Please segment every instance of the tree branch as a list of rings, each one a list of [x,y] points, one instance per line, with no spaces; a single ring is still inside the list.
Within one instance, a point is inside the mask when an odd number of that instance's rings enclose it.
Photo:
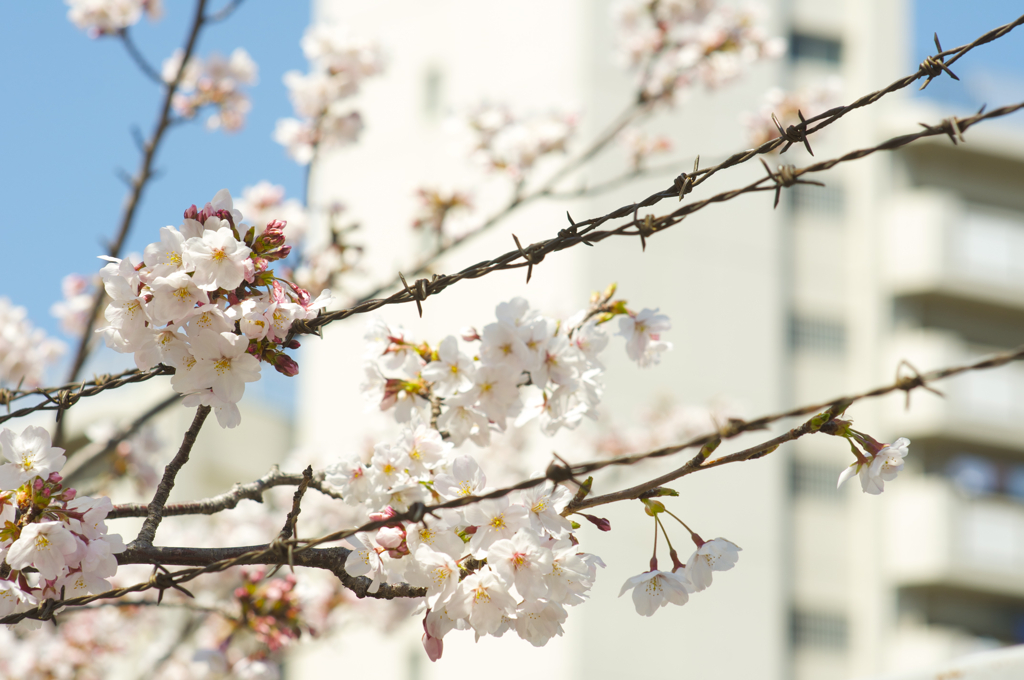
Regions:
[[[108,256],[118,257],[130,229],[144,190],[153,174],[153,163],[158,149],[170,122],[170,115],[173,99],[183,77],[186,65],[194,50],[200,32],[203,25],[206,0],[197,0],[193,19],[183,53],[182,62],[173,80],[167,84],[158,120],[153,133],[144,146],[144,151],[140,166],[131,181],[132,189],[127,199],[118,231],[108,250]],[[105,297],[105,291],[101,286],[97,292],[72,364],[67,381],[72,382],[76,379],[88,355],[94,322],[101,310]],[[54,444],[59,444],[62,438],[62,429],[59,423],[54,438]]]
[[[173,488],[177,474],[186,462],[200,430],[211,411],[211,407],[202,405],[197,408],[195,416],[191,425],[185,434],[181,445],[176,455],[166,467],[152,501],[148,504],[146,519],[138,535],[131,545],[139,547],[151,547],[157,529],[163,516],[164,506],[170,493]]]
[[[246,499],[259,503],[263,503],[263,493],[268,489],[280,486],[296,486],[302,483],[303,475],[282,473],[275,464],[265,476],[246,484],[235,484],[231,491],[210,498],[189,502],[165,505],[161,516],[210,515],[235,508],[241,500]],[[125,504],[116,506],[107,516],[107,520],[130,517],[146,517],[148,506],[143,504]],[[323,494],[336,499],[341,499],[341,495],[324,482],[325,472],[321,471],[313,474],[308,485]]]

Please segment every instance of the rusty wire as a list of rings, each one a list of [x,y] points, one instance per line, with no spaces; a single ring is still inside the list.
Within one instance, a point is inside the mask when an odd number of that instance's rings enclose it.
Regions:
[[[762,457],[776,450],[780,443],[816,431],[808,422],[777,437],[739,452],[709,460],[707,455],[722,441],[744,433],[763,429],[776,421],[825,412],[829,418],[839,415],[856,402],[901,391],[908,393],[919,388],[931,390],[930,383],[967,372],[999,367],[1024,358],[1023,347],[990,356],[970,363],[897,378],[893,383],[863,392],[764,416],[748,421],[732,420],[718,431],[678,444],[642,453],[572,464],[560,459],[550,465],[544,475],[477,496],[468,496],[428,506],[417,502],[407,511],[385,519],[366,523],[359,527],[337,531],[311,540],[276,540],[269,545],[230,549],[166,548],[142,548],[136,552],[158,556],[166,552],[178,559],[200,561],[206,556],[230,553],[230,557],[215,560],[203,566],[171,572],[157,564],[157,569],[148,581],[92,595],[40,603],[37,607],[0,618],[0,624],[12,624],[28,618],[44,620],[51,617],[58,607],[80,607],[102,599],[115,599],[131,593],[151,590],[184,589],[181,585],[204,574],[218,572],[242,564],[289,564],[328,568],[361,596],[400,597],[421,597],[424,591],[403,584],[383,585],[379,594],[368,593],[369,580],[353,578],[337,566],[338,554],[315,550],[316,546],[400,522],[418,523],[439,510],[458,508],[549,483],[560,483],[613,466],[630,466],[645,460],[665,457],[699,446],[701,451],[677,470],[629,489],[576,501],[567,508],[566,514],[603,504],[642,497],[667,482],[701,470]],[[295,484],[310,483],[310,475],[294,476]],[[198,501],[202,514],[210,514],[210,502]]]
[[[421,279],[386,298],[366,300],[350,308],[320,315],[317,319],[294,322],[289,333],[289,339],[299,334],[320,334],[324,326],[336,321],[391,305],[415,302],[421,311],[424,300],[461,280],[480,278],[492,272],[526,267],[529,274],[548,254],[583,244],[591,246],[613,236],[639,236],[645,245],[646,238],[677,224],[687,216],[712,204],[728,201],[745,194],[766,191],[775,192],[777,206],[780,189],[799,183],[820,184],[800,177],[807,174],[826,171],[839,164],[859,159],[880,151],[896,149],[926,137],[946,135],[955,141],[962,140],[962,133],[981,121],[1008,115],[1024,107],[1023,102],[962,118],[950,117],[935,125],[923,125],[922,131],[892,138],[875,146],[856,150],[839,157],[800,168],[786,165],[743,187],[720,193],[699,201],[686,204],[671,213],[658,217],[650,215],[640,217],[638,210],[679,194],[677,186],[653,194],[639,203],[623,206],[603,216],[573,223],[554,238],[524,246],[518,243],[516,248],[492,260],[481,262],[449,275],[435,275],[429,279]],[[161,365],[147,371],[126,371],[113,378],[105,376],[78,384],[7,393],[5,403],[33,395],[42,395],[45,401],[0,417],[0,423],[40,410],[56,410],[61,412],[80,399],[129,383],[145,381],[158,375],[173,374],[174,368]],[[597,230],[604,222],[632,215],[631,220],[611,229]]]

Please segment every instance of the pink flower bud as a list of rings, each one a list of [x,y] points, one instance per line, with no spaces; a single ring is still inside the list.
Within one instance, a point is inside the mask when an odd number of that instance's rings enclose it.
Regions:
[[[381,546],[390,550],[398,550],[406,540],[406,533],[403,529],[395,527],[384,527],[379,530],[376,535],[376,542]]]
[[[35,491],[39,491],[43,488],[43,484],[44,484],[43,480],[37,477],[33,482],[33,488]]]
[[[585,518],[596,526],[602,531],[610,531],[611,529],[610,521],[607,519],[596,517],[596,516],[579,513]]]
[[[70,501],[74,499],[77,493],[76,489],[70,488],[63,491],[62,500],[66,501]]]
[[[245,281],[251,284],[254,282],[255,274],[255,265],[252,259],[248,258],[243,263],[243,274]]]
[[[293,377],[299,373],[299,367],[296,361],[290,357],[284,354],[279,354],[274,363],[275,368],[278,372],[290,377]]]
[[[293,339],[284,345],[287,349],[292,349],[292,350],[300,348],[300,344],[299,341]]]
[[[48,477],[48,481],[56,484],[61,482],[63,478],[59,473],[55,472],[51,472]]]
[[[184,211],[184,219],[191,219],[195,220],[198,216],[198,208],[194,204]]]
[[[382,511],[371,513],[369,516],[370,521],[384,521],[393,518],[398,513],[390,506],[386,506]]]

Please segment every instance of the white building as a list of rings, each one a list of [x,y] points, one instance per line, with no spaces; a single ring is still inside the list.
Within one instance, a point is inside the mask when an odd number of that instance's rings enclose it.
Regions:
[[[900,397],[858,404],[848,412],[859,428],[887,442],[903,434],[913,440],[907,472],[878,499],[834,484],[851,457],[845,443],[819,434],[754,462],[691,476],[673,485],[681,494],[670,506],[706,537],[724,536],[744,547],[740,563],[682,608],[666,607],[650,619],[637,616],[628,598],[615,598],[624,579],[648,568],[649,523],[638,502],[602,507],[615,528],[608,534],[583,529],[583,547],[608,561],[589,602],[571,610],[565,636],[538,650],[516,638],[472,640],[470,633],[449,634],[444,658],[431,666],[419,646],[419,621],[385,637],[350,629],[291,663],[294,676],[336,668],[394,678],[438,678],[466,672],[502,678],[541,673],[560,678],[619,678],[656,672],[698,677],[839,679],[925,666],[968,652],[1024,638],[1024,412],[1024,371],[1012,367],[942,383],[947,400],[917,392],[907,413]],[[697,404],[725,395],[741,400],[748,417],[891,382],[900,358],[923,371],[1021,342],[1024,317],[1024,137],[987,124],[968,132],[965,147],[937,138],[843,166],[822,176],[828,188],[796,187],[773,212],[770,193],[748,196],[701,211],[647,244],[621,238],[548,256],[526,287],[521,269],[460,283],[425,302],[422,322],[411,305],[386,309],[384,317],[434,341],[466,325],[486,323],[497,303],[519,294],[550,313],[571,313],[612,280],[636,306],[659,307],[673,319],[673,350],[657,368],[640,373],[623,358],[610,361],[604,405],[623,420],[658,394]],[[367,85],[359,103],[368,125],[360,146],[327,157],[314,174],[314,201],[342,200],[364,225],[369,271],[383,281],[412,260],[410,223],[418,185],[472,186],[480,171],[450,149],[444,113],[466,109],[483,100],[511,102],[519,111],[583,110],[583,139],[594,136],[629,101],[631,78],[614,64],[609,2],[524,0],[513,6],[455,0],[346,3],[321,0],[314,17],[378,39],[390,50],[386,76]],[[790,38],[790,57],[757,65],[741,80],[713,93],[699,92],[645,127],[672,135],[680,165],[671,173],[568,205],[574,217],[597,216],[663,188],[699,154],[707,165],[748,145],[737,113],[756,109],[771,85],[793,89],[841,74],[845,103],[911,72],[909,7],[893,0],[779,0],[769,3],[769,31]],[[363,320],[329,326],[323,343],[309,342],[302,382],[297,430],[306,441],[358,441],[367,430],[360,385]],[[853,113],[811,140],[819,160],[917,129],[917,120],[937,122],[944,114],[915,103],[904,91]],[[536,202],[524,208],[490,233],[444,258],[436,270],[447,273],[511,249],[513,232],[524,244],[550,237],[564,226],[565,203]],[[764,171],[754,162],[716,176],[692,194],[693,200],[745,184]],[[622,170],[625,154],[612,149],[581,176],[597,182]],[[597,477],[601,492],[627,486],[636,472]],[[765,437],[762,432],[722,445],[725,453]],[[796,147],[780,159],[801,166],[811,159]],[[482,216],[502,199],[496,193],[477,202]]]

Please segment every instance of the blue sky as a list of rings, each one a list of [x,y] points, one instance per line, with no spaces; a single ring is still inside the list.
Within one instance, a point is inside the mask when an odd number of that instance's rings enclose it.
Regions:
[[[0,13],[0,80],[6,103],[0,110],[0,197],[9,214],[3,229],[1,294],[26,307],[33,322],[59,337],[57,322],[49,316],[49,305],[61,299],[60,280],[67,272],[90,273],[97,271],[104,243],[115,230],[126,189],[116,170],[134,171],[140,158],[129,131],[137,125],[146,136],[154,125],[161,92],[138,71],[117,39],[90,39],[66,19],[66,5],[55,0],[3,3]],[[254,107],[241,134],[209,133],[200,123],[173,128],[156,160],[161,174],[146,192],[126,252],[140,252],[164,224],[178,224],[182,212],[190,203],[202,204],[223,187],[235,192],[264,178],[285,187],[290,197],[301,192],[303,172],[270,137],[276,120],[292,113],[281,78],[286,70],[307,68],[298,42],[310,19],[309,4],[296,0],[247,0],[229,21],[206,29],[196,52],[202,57],[214,49],[226,54],[243,45],[259,66],[259,84],[249,90]],[[1024,27],[1006,38],[966,56],[955,68],[965,83],[939,78],[925,94],[966,109],[985,101],[994,106],[1024,98]],[[934,0],[920,4],[928,11],[916,13],[914,66],[933,50],[931,34],[937,30],[946,48],[969,41],[986,30],[1016,18],[1021,4],[1004,0],[973,3],[968,12],[958,0]],[[164,20],[154,25],[144,21],[134,29],[135,42],[156,67],[184,38],[192,3],[168,0]],[[227,0],[210,1],[215,8]]]

